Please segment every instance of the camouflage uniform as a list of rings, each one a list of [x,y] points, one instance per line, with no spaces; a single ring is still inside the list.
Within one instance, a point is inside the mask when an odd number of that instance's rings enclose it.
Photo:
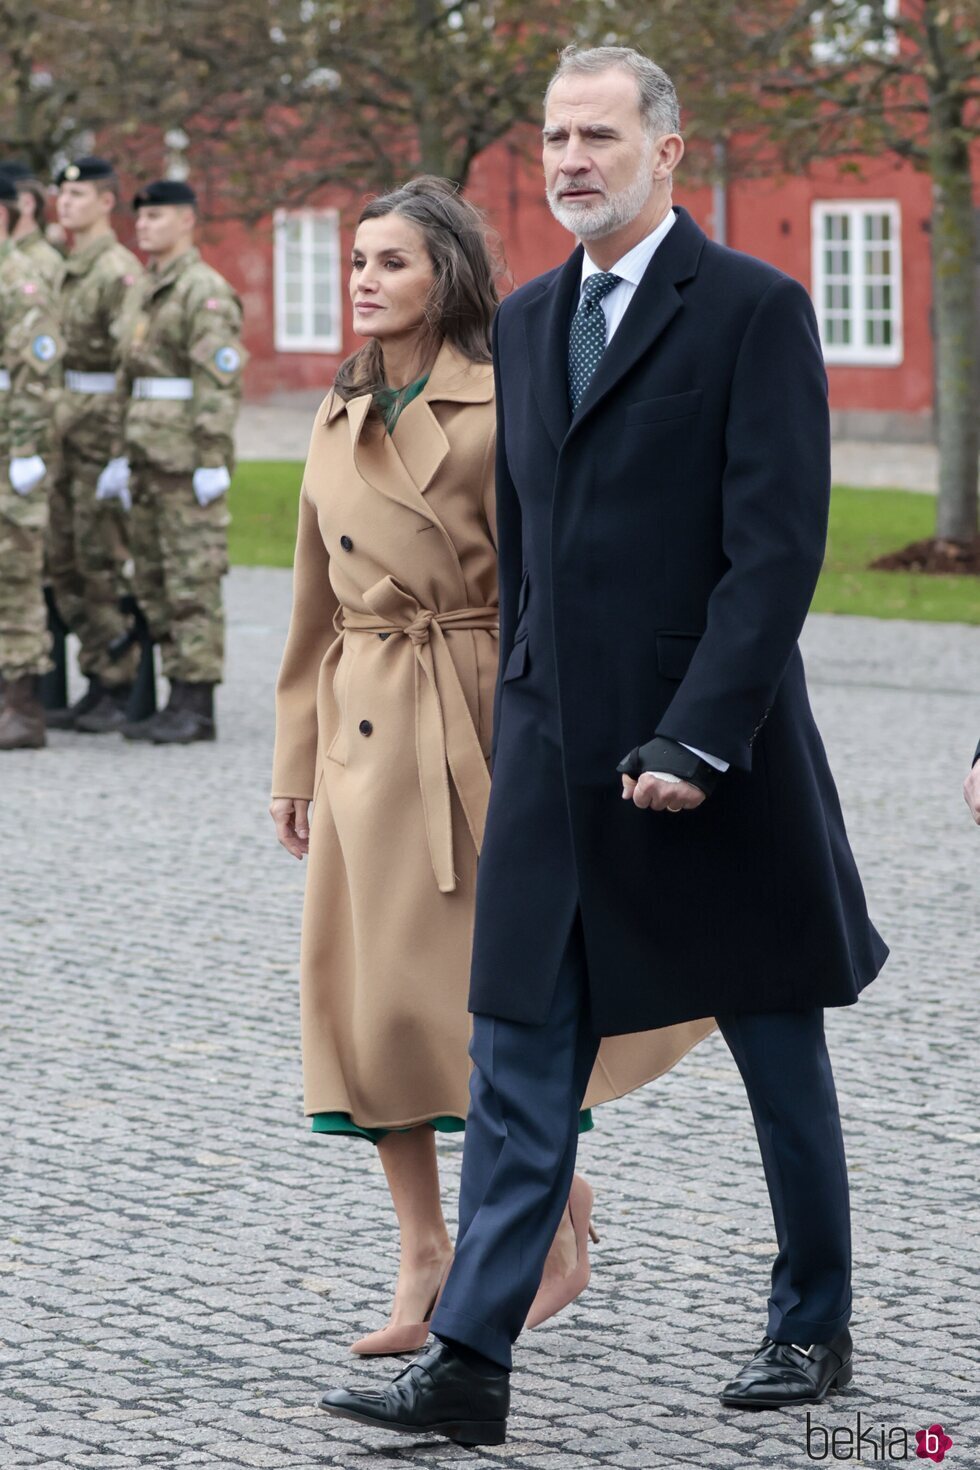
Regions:
[[[74,374],[100,374],[109,385],[118,372],[125,319],[137,304],[142,268],[136,257],[109,232],[62,262],[63,277],[58,303],[66,346],[65,361],[66,382],[55,411],[57,458],[50,477],[50,522],[47,553],[48,576],[61,617],[80,640],[79,664],[83,674],[110,689],[132,683],[140,651],[133,646],[115,663],[108,655],[109,643],[124,634],[129,622],[120,611],[119,598],[129,589],[124,570],[129,554],[126,515],[117,500],[96,500],[97,478],[110,459],[122,455],[122,430],[125,402],[121,386],[109,392],[80,392]]]
[[[43,482],[23,496],[16,493],[9,482],[9,460],[48,454],[53,389],[60,380],[63,345],[50,298],[28,263],[8,240],[0,245],[0,493],[0,675],[8,682],[50,671],[50,640],[43,591],[43,552],[47,513],[45,486]]]
[[[125,445],[132,472],[131,538],[136,593],[153,636],[161,646],[164,673],[173,681],[212,685],[221,682],[225,634],[220,582],[227,570],[227,495],[200,506],[192,489],[193,471],[200,467],[233,469],[233,431],[240,403],[242,369],[247,356],[239,341],[242,316],[241,301],[228,283],[191,248],[159,273],[150,271],[144,280],[140,306],[131,324],[123,352],[124,377],[133,395],[126,406]],[[188,382],[188,397],[179,399],[150,396],[153,378]]]
[[[27,258],[36,277],[40,280],[51,295],[55,298],[60,287],[66,259],[45,237],[38,227],[20,238],[15,243],[16,249]]]

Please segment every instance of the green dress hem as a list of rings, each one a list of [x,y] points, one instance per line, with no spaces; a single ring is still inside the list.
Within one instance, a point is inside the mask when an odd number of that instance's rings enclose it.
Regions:
[[[317,1133],[358,1137],[375,1144],[391,1132],[406,1132],[416,1125],[397,1129],[363,1127],[355,1123],[348,1112],[320,1112],[312,1115],[312,1132]],[[441,1115],[426,1121],[428,1126],[441,1133],[457,1133],[465,1130],[465,1120],[451,1115]],[[594,1122],[591,1109],[584,1109],[579,1116],[579,1134],[593,1130]]]

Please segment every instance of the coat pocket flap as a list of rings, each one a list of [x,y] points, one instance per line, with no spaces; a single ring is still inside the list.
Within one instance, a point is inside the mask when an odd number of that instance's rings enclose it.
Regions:
[[[657,634],[657,659],[659,672],[668,679],[679,680],[684,677],[700,639],[701,634],[665,632]]]
[[[638,401],[626,406],[626,424],[664,421],[682,417],[699,412],[703,394],[701,389],[695,389],[682,393]]]
[[[528,639],[524,637],[515,643],[508,658],[502,677],[502,683],[520,677],[525,673],[527,665],[527,655]]]

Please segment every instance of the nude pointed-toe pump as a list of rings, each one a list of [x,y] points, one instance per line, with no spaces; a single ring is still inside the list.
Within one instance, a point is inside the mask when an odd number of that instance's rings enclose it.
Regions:
[[[421,1322],[408,1324],[390,1325],[367,1335],[353,1344],[350,1349],[351,1353],[360,1356],[383,1356],[404,1354],[418,1351],[423,1348],[429,1335],[429,1324],[442,1293],[452,1262],[451,1258],[444,1271],[435,1295]]]
[[[568,1207],[577,1247],[576,1265],[565,1275],[542,1283],[532,1304],[524,1328],[533,1329],[555,1315],[577,1298],[585,1289],[590,1279],[591,1269],[588,1252],[588,1240],[598,1244],[599,1237],[591,1221],[591,1212],[595,1193],[582,1176],[575,1173],[569,1195]]]

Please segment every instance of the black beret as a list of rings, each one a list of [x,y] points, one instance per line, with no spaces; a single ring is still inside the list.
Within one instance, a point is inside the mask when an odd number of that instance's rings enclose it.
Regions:
[[[18,192],[14,181],[7,175],[0,171],[0,203],[5,203],[16,204],[18,199]]]
[[[0,173],[15,183],[20,183],[28,180],[32,181],[37,179],[37,172],[28,164],[21,161],[10,161],[0,165]]]
[[[114,175],[113,165],[107,160],[93,156],[87,155],[78,158],[61,169],[54,182],[59,186],[67,182],[87,182],[110,178]]]
[[[153,182],[142,187],[133,199],[133,210],[138,211],[142,206],[157,205],[185,205],[196,206],[197,198],[193,188],[185,182],[180,180],[165,179]]]

